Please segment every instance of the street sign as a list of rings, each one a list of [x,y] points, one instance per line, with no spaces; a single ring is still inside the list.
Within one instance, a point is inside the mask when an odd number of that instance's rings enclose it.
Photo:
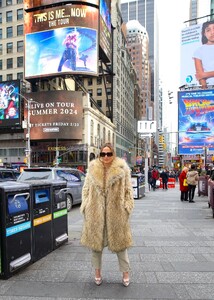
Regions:
[[[156,121],[138,121],[138,128],[137,132],[140,133],[155,133],[157,129],[156,128]]]

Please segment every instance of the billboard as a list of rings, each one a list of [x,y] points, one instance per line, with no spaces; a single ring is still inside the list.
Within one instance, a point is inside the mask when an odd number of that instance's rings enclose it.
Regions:
[[[0,82],[0,128],[4,127],[19,126],[21,118],[20,117],[20,81],[16,80],[12,80],[10,81]]]
[[[179,133],[178,140],[178,152],[180,155],[185,154],[191,154],[191,155],[204,153],[204,147],[206,147],[210,150],[214,150],[214,89],[208,89],[206,90],[198,90],[186,91],[178,92],[178,129]]]
[[[108,59],[104,59],[101,54],[100,56],[107,62],[111,62],[112,46],[111,26],[111,0],[100,0],[100,9],[99,7],[100,13],[100,43],[101,51],[103,51],[105,56]]]
[[[92,4],[98,6],[99,4],[99,0],[65,0],[61,1],[57,0],[24,0],[24,9],[26,10],[39,7],[44,6],[55,4],[63,5],[67,3],[66,2],[74,3],[77,2],[81,2],[89,4]]]
[[[25,78],[29,79],[41,77],[59,76],[61,74],[79,74],[98,75],[98,19],[99,13],[98,8],[82,5],[68,5],[61,7],[57,7],[25,13]]]
[[[57,139],[67,139],[82,140],[82,126],[83,113],[82,92],[64,91],[44,91],[40,92],[26,93],[27,98],[31,98],[35,101],[30,104],[30,125],[31,123],[30,136],[31,140],[40,140]],[[26,121],[28,112],[26,107],[24,113]]]
[[[180,72],[181,76],[180,85],[195,85],[202,86],[205,88],[210,85],[214,85],[214,38],[212,33],[214,29],[214,19],[213,21],[209,21],[202,24],[193,25],[183,29],[181,32],[181,68]]]

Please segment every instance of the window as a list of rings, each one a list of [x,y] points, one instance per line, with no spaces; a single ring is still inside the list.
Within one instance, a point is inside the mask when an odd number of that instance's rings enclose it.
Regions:
[[[6,22],[12,22],[12,11],[8,11],[6,14]]]
[[[2,70],[2,66],[3,66],[2,60],[0,60],[0,70]]]
[[[23,0],[17,0],[17,4],[22,4],[23,2]]]
[[[17,67],[23,67],[23,57],[17,57]]]
[[[23,35],[24,33],[23,29],[23,25],[18,25],[17,28],[17,36]]]
[[[23,18],[23,9],[18,9],[17,12],[17,20],[22,20]]]
[[[17,44],[17,52],[23,52],[24,46],[24,45],[23,41],[18,41]]]
[[[92,89],[88,89],[88,92],[92,98],[93,95],[93,90]]]
[[[18,72],[17,75],[17,79],[23,80],[23,72]]]
[[[0,82],[3,81],[3,77],[4,76],[0,75]]]
[[[102,84],[102,77],[98,77],[97,79],[97,83],[98,85]]]
[[[11,42],[9,43],[7,43],[7,53],[12,53],[13,51],[13,43]]]
[[[7,61],[7,69],[13,68],[13,58],[8,58]]]
[[[3,53],[3,47],[1,43],[0,45],[0,55],[4,54]]]
[[[6,4],[7,6],[12,5],[12,0],[6,0]]]
[[[111,88],[107,88],[107,95],[111,95]]]
[[[9,81],[13,79],[13,74],[7,74],[7,81]]]
[[[2,23],[2,13],[0,13],[0,23]]]
[[[89,78],[88,81],[88,85],[92,85],[92,78]]]
[[[100,88],[98,89],[97,90],[97,96],[102,96],[102,89]]]
[[[0,7],[2,7],[2,0],[0,0]]]
[[[102,100],[97,100],[97,104],[101,109],[102,105]]]
[[[13,28],[11,27],[7,27],[7,38],[9,38],[13,36]]]
[[[2,29],[0,29],[0,39],[2,39]]]

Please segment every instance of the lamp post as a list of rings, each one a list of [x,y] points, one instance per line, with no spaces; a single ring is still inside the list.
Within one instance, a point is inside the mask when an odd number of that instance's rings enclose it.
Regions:
[[[39,103],[31,98],[29,99],[28,99],[23,95],[19,93],[16,92],[16,94],[23,98],[27,103],[27,123],[26,121],[22,123],[22,127],[23,129],[27,129],[27,135],[26,133],[27,143],[26,152],[28,160],[27,161],[28,168],[30,168],[31,164],[31,155],[30,138],[30,132],[31,128],[30,117],[30,107],[31,103]]]

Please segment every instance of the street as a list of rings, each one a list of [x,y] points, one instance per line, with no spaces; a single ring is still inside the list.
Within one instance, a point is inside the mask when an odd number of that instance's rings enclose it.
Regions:
[[[98,287],[93,283],[94,273],[91,267],[90,256],[90,251],[82,247],[79,242],[82,224],[82,217],[79,212],[79,206],[74,207],[69,214],[69,242],[14,276],[7,280],[0,280],[0,299],[7,300],[43,300],[56,299],[61,300],[70,299],[151,299],[204,299],[214,299],[214,221],[211,208],[208,207],[208,198],[204,196],[199,197],[196,189],[195,203],[180,202],[180,193],[178,183],[174,189],[150,191],[141,199],[135,200],[135,206],[131,221],[134,239],[134,246],[128,251],[132,269],[130,275],[131,283],[128,288],[122,287],[121,276],[118,267],[117,256],[105,249],[103,257],[103,284]]]

